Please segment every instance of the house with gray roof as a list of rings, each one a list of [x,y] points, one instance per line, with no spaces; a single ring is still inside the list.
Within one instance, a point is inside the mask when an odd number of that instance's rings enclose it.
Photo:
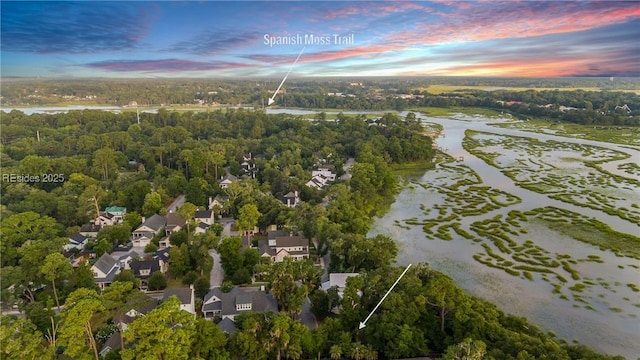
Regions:
[[[80,233],[75,233],[69,237],[69,242],[63,246],[65,251],[69,251],[73,249],[83,250],[85,245],[87,244],[89,238],[87,236],[83,235]]]
[[[235,316],[244,312],[264,312],[269,311],[278,312],[277,302],[270,293],[268,294],[260,288],[250,287],[246,288],[234,287],[230,292],[226,293],[221,292],[219,288],[212,289],[205,297],[202,310],[203,314],[206,319],[213,319],[218,318],[234,320]]]
[[[101,256],[91,268],[94,275],[94,280],[101,290],[110,285],[115,277],[120,271],[120,266],[117,260],[107,253],[106,253]]]
[[[149,244],[155,235],[159,234],[166,224],[165,218],[159,215],[155,214],[147,219],[132,232],[131,240],[134,247],[144,247]]]
[[[132,271],[135,277],[140,280],[140,290],[148,290],[148,285],[147,281],[153,273],[157,271],[161,271],[160,261],[157,258],[152,260],[147,260],[133,261],[130,265]]]
[[[181,216],[176,213],[168,213],[165,217],[165,236],[169,236],[173,233],[181,230],[186,223],[186,222]]]
[[[175,295],[181,303],[180,308],[182,310],[184,310],[195,315],[196,314],[195,307],[195,295],[193,286],[186,288],[167,288],[164,292],[163,301],[165,301],[170,297]]]
[[[282,262],[285,257],[291,257],[296,260],[301,260],[309,257],[309,240],[301,236],[275,236],[273,239],[270,231],[267,242],[263,240],[258,242],[258,246],[261,257],[270,257],[275,262]]]

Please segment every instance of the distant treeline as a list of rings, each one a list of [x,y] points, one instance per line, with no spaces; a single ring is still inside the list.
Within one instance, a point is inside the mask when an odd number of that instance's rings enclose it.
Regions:
[[[402,110],[422,106],[446,108],[453,107],[478,107],[507,112],[523,119],[536,118],[590,125],[640,126],[640,96],[632,92],[617,91],[639,89],[640,85],[636,79],[571,78],[549,79],[423,78],[387,78],[358,80],[338,79],[289,81],[284,88],[286,92],[276,97],[276,105],[281,107],[324,108],[351,110]],[[238,81],[202,80],[185,79],[181,80],[140,80],[51,81],[4,81],[1,91],[4,105],[46,105],[78,102],[120,106],[167,106],[172,104],[207,106],[219,106],[240,105],[260,108],[273,93],[278,84],[275,80]],[[431,94],[426,90],[430,86],[444,83],[455,86],[482,86],[492,90],[475,90],[463,89],[440,94]],[[561,90],[542,90],[512,91],[501,87],[572,88],[599,88],[607,91]]]

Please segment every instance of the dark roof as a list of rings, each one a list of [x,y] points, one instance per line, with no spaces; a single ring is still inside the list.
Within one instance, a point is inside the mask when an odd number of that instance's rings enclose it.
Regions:
[[[181,226],[186,224],[186,221],[179,215],[175,213],[170,213],[166,215],[166,226],[168,227],[172,227]]]
[[[130,266],[134,274],[134,276],[142,278],[149,278],[152,273],[156,271],[160,271],[160,265],[158,259],[150,260],[136,261],[132,262]],[[149,269],[150,271],[148,275],[141,275],[140,272],[145,269]]]
[[[101,216],[108,219],[112,219],[114,216],[113,214],[106,212],[101,212],[100,215]]]
[[[309,240],[301,236],[288,236],[284,237],[276,237],[275,239],[276,243],[276,247],[284,247],[305,246],[309,247]]]
[[[260,256],[267,254],[270,256],[275,256],[275,250],[272,248],[268,246],[268,241],[266,240],[259,240],[258,243],[259,252]]]
[[[211,218],[213,213],[211,210],[203,210],[199,211],[196,211],[194,217],[195,219],[202,218]]]
[[[215,301],[210,303],[206,303],[209,301],[214,297],[219,298],[217,299],[222,299],[222,292],[219,287],[217,287],[212,289],[206,294],[204,298],[202,310],[204,311],[208,311],[221,310],[221,301]]]
[[[190,304],[192,299],[193,291],[191,288],[168,288],[170,289],[166,289],[164,293],[163,300],[167,300],[170,296],[175,295],[176,295],[179,300],[182,304]]]
[[[245,292],[241,292],[236,295],[235,300],[236,305],[239,304],[251,304],[252,302],[252,297],[250,293]]]
[[[296,196],[297,195],[293,192],[291,192],[287,193],[285,196],[284,194],[284,198],[295,198]]]
[[[272,296],[256,288],[243,288],[235,287],[228,293],[222,293],[222,307],[221,316],[230,315],[234,315],[239,313],[236,309],[236,302],[243,304],[249,303],[249,298],[252,305],[252,312],[259,312],[272,311],[277,312],[277,303]]]
[[[96,232],[96,233],[100,231],[101,227],[100,225],[92,224],[85,224],[81,226],[80,232]]]
[[[226,180],[231,181],[236,181],[237,179],[237,177],[231,174],[226,174],[222,180],[222,181]]]
[[[290,233],[282,230],[277,230],[275,231],[269,231],[268,234],[268,239],[275,239],[278,237],[290,236]]]
[[[170,248],[166,248],[156,251],[155,256],[156,259],[159,259],[165,261],[163,262],[168,262],[169,260],[169,254]]]
[[[221,320],[217,325],[222,331],[228,334],[231,334],[237,332],[237,329],[235,325],[234,321],[228,318],[224,318],[226,319]]]
[[[154,215],[144,221],[138,228],[145,226],[155,230],[155,231],[159,231],[161,228],[165,226],[165,218],[159,215],[155,214]]]
[[[209,225],[203,222],[200,222],[197,227],[202,229],[206,229],[205,230],[209,227]]]
[[[112,351],[110,350],[116,350],[120,349],[121,343],[121,333],[117,331],[116,331],[107,339],[103,346],[100,350],[100,354],[108,350]]]
[[[104,273],[107,274],[111,271],[116,264],[116,259],[115,259],[110,255],[106,253],[105,253],[98,259],[94,265],[97,268]]]
[[[79,233],[76,233],[70,236],[70,241],[71,239],[73,243],[80,244],[88,239],[89,238]]]

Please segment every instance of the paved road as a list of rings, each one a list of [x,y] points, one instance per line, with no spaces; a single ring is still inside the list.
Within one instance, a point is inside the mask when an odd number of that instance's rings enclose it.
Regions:
[[[185,203],[186,199],[185,195],[180,195],[165,209],[167,209],[167,213],[175,213],[177,209],[178,208]]]
[[[224,271],[221,265],[220,258],[219,254],[217,253],[215,249],[210,249],[209,254],[213,259],[214,263],[210,275],[210,288],[219,287],[221,286],[224,276]]]

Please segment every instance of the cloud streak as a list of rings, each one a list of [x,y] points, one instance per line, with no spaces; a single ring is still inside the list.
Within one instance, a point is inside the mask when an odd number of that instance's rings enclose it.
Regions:
[[[57,2],[35,3],[7,2],[3,1],[1,5],[2,16],[1,33],[3,52],[36,53],[40,54],[59,53],[93,53],[128,50],[134,49],[148,29],[149,14],[139,7],[120,4],[116,7],[108,3],[77,3]]]
[[[229,70],[248,67],[249,65],[238,63],[217,61],[207,62],[178,59],[161,59],[159,60],[109,60],[85,64],[86,67],[117,72],[166,72],[170,73],[200,71]]]

